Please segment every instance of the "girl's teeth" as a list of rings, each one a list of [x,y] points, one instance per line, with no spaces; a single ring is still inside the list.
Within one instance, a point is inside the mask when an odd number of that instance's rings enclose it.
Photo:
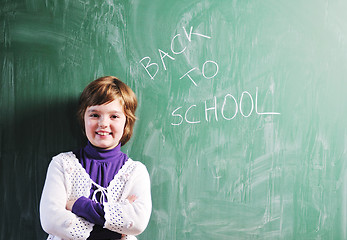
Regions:
[[[109,135],[109,133],[97,133],[100,135],[104,136]]]

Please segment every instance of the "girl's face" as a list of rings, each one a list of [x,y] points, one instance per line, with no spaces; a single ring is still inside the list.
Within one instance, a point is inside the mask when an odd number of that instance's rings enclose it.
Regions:
[[[84,117],[85,130],[88,140],[96,147],[104,149],[111,149],[117,146],[119,142],[123,135],[124,128],[126,120],[126,117],[123,111],[123,107],[117,99],[109,103],[101,105],[90,106],[86,109]]]

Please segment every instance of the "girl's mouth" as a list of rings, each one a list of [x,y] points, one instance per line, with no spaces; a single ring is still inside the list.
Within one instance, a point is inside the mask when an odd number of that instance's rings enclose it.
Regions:
[[[113,134],[110,132],[96,132],[97,135],[105,136]]]

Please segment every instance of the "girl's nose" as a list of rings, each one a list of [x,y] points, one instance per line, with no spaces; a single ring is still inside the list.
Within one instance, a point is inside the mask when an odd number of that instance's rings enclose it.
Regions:
[[[107,122],[106,118],[102,117],[100,118],[98,123],[101,128],[103,128],[107,127]]]

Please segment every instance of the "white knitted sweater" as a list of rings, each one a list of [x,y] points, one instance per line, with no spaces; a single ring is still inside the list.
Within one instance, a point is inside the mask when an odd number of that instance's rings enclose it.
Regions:
[[[49,234],[48,239],[61,240],[84,240],[88,238],[92,230],[94,225],[83,218],[77,216],[73,213],[65,209],[67,201],[72,200],[76,200],[82,196],[89,197],[93,181],[72,152],[68,152],[59,154],[53,158],[48,168],[46,179],[42,194],[40,205],[40,218],[43,229]],[[134,236],[139,234],[145,230],[149,221],[152,207],[150,189],[150,180],[148,172],[146,168],[142,163],[128,159],[124,165],[115,176],[107,188],[100,187],[96,190],[101,192],[108,201],[103,203],[105,214],[105,228],[126,235],[121,239],[136,239]],[[138,197],[133,203],[129,203],[126,198],[133,195]]]

